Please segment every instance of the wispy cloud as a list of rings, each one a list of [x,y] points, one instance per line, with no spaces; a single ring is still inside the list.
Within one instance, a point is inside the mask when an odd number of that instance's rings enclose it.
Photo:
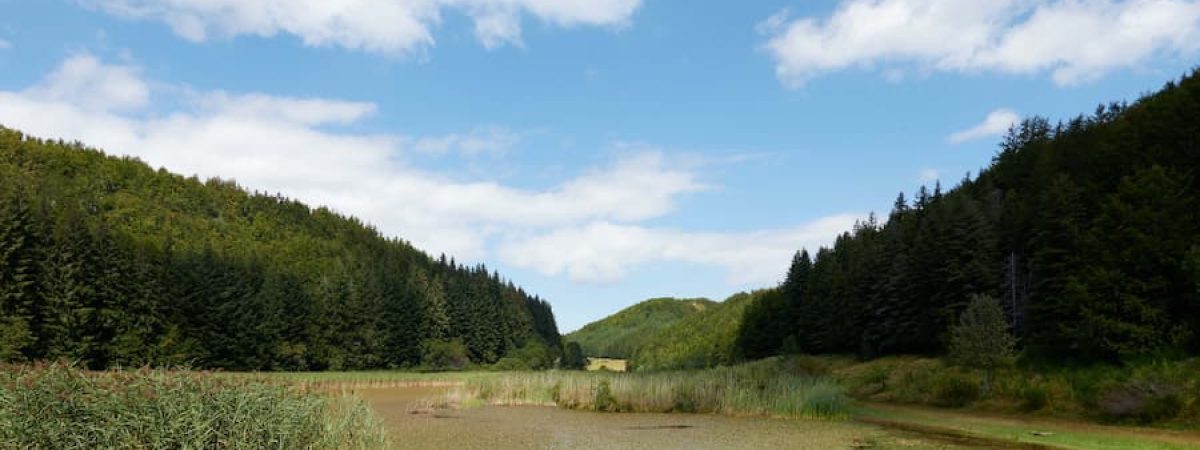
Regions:
[[[998,136],[1007,132],[1013,125],[1021,120],[1020,115],[1014,111],[1007,109],[999,109],[992,112],[980,123],[970,128],[953,133],[947,139],[947,141],[954,144],[958,144],[973,140],[994,136]]]
[[[940,180],[940,173],[937,169],[929,168],[925,168],[920,171],[918,175],[918,181],[922,183],[931,183]]]

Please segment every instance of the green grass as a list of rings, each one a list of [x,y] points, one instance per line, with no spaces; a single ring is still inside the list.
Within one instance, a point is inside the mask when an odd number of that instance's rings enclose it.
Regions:
[[[957,434],[999,442],[1041,445],[1067,449],[1124,450],[1191,449],[1200,448],[1200,436],[1171,430],[1108,426],[1066,421],[1013,416],[992,415],[958,410],[940,410],[876,404],[856,407],[853,415],[858,419],[870,423],[882,423],[903,429],[932,430],[937,433]]]
[[[840,418],[846,416],[850,404],[842,388],[834,380],[783,372],[764,365],[746,365],[737,367],[695,371],[640,373],[568,372],[540,372],[512,373],[468,379],[460,390],[469,398],[477,398],[492,404],[509,405],[555,405],[566,408],[618,412],[677,412],[815,418]]]
[[[0,448],[65,449],[148,448],[193,449],[364,449],[387,448],[387,434],[368,408],[358,399],[253,377],[229,377],[200,372],[154,370],[89,372],[62,364],[0,366]]]
[[[1162,427],[1193,429],[1200,428],[1200,359],[1151,362],[1120,367],[1100,365],[1085,367],[1016,367],[996,372],[992,392],[987,395],[977,392],[971,398],[946,398],[956,390],[946,388],[962,382],[979,383],[982,375],[978,372],[962,370],[937,359],[913,357],[890,357],[861,363],[850,358],[806,357],[792,358],[793,363],[806,365],[811,373],[827,375],[839,380],[854,398],[875,402],[937,406],[960,404],[970,410],[1089,421],[1112,424],[1139,425],[1151,424]]]

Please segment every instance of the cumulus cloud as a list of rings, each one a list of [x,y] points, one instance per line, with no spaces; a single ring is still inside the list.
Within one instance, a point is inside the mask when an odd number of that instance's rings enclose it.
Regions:
[[[1018,74],[1050,73],[1056,84],[1069,85],[1092,80],[1115,70],[1140,67],[1156,56],[1190,56],[1200,49],[1200,0],[842,0],[837,8],[826,18],[806,17],[788,21],[775,14],[758,27],[769,37],[764,47],[776,62],[776,74],[785,83],[795,88],[824,73],[854,68],[879,69],[893,79],[902,70],[962,72],[993,71]]]
[[[193,41],[204,41],[213,37],[231,37],[241,35],[274,36],[278,34],[294,35],[310,46],[334,46],[391,54],[406,53],[434,46],[433,30],[441,23],[443,12],[450,11],[465,14],[474,22],[474,35],[485,47],[492,48],[507,44],[520,44],[522,17],[530,16],[548,24],[564,28],[580,26],[621,27],[628,25],[642,0],[283,0],[80,0],[110,13],[125,17],[166,22],[176,34]]]
[[[994,136],[998,136],[1007,132],[1013,125],[1021,120],[1020,114],[1008,109],[1000,109],[992,112],[980,123],[970,128],[953,133],[946,140],[951,143],[957,144],[973,140]]]
[[[356,124],[378,112],[376,104],[319,98],[292,98],[256,93],[202,92],[141,79],[136,66],[107,64],[88,54],[67,58],[59,67],[26,90],[0,91],[0,124],[38,136],[78,140],[116,154],[130,155],[176,172],[231,179],[258,191],[279,193],[364,218],[387,235],[400,236],[433,253],[446,252],[466,261],[478,261],[492,254],[513,265],[535,269],[549,275],[564,274],[578,281],[605,282],[620,280],[630,267],[658,262],[684,262],[725,268],[732,283],[776,282],[793,251],[802,246],[816,248],[850,226],[854,216],[835,216],[794,228],[730,233],[702,233],[642,226],[641,222],[671,214],[681,197],[712,188],[698,177],[695,162],[677,159],[644,144],[615,144],[621,156],[541,190],[521,189],[490,181],[464,182],[448,174],[422,170],[407,160],[434,152],[489,152],[517,145],[520,134],[498,127],[484,127],[464,133],[432,137],[347,132],[344,126]],[[176,110],[152,113],[149,104],[177,105]]]
[[[101,111],[138,109],[146,105],[149,98],[149,89],[146,83],[141,80],[135,70],[129,67],[104,65],[92,55],[77,55],[66,60],[52,73],[25,92],[27,97],[48,102],[69,102],[84,109]]]
[[[828,244],[834,236],[850,228],[861,215],[843,214],[823,218],[792,228],[743,232],[711,233],[652,228],[599,221],[575,227],[564,227],[544,234],[507,240],[500,248],[501,257],[513,264],[553,276],[563,274],[577,282],[604,283],[619,280],[642,264],[665,261],[708,265],[726,268],[730,284],[769,283],[778,280],[782,275],[781,268],[786,267],[795,251],[801,248],[815,249]]]

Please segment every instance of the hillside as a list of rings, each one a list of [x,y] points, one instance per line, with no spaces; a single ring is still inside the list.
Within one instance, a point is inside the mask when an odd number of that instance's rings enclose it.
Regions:
[[[629,359],[657,332],[672,325],[685,317],[702,312],[717,303],[707,299],[688,299],[658,298],[644,301],[624,309],[610,316],[589,324],[578,330],[564,336],[564,341],[579,343],[585,355]]]
[[[1102,105],[1093,114],[1054,124],[1043,118],[1030,118],[1012,129],[987,169],[950,190],[922,187],[911,201],[901,193],[884,224],[870,217],[812,256],[799,252],[784,285],[785,301],[758,304],[742,332],[743,354],[758,357],[780,353],[787,342],[808,353],[856,353],[865,357],[895,354],[939,354],[946,350],[945,336],[973,293],[999,299],[1026,355],[1042,360],[1123,363],[1149,358],[1200,355],[1200,189],[1200,71],[1134,103]]]
[[[248,192],[228,180],[185,178],[131,159],[111,157],[81,145],[38,140],[0,126],[0,361],[75,359],[91,367],[173,365],[237,369],[311,370],[379,368],[493,362],[518,350],[535,366],[546,365],[560,349],[560,338],[548,303],[517,288],[483,266],[465,267],[443,257],[436,260],[403,241],[386,238],[358,220],[275,195]]]
[[[739,359],[734,344],[746,307],[765,295],[771,295],[774,289],[736,294],[697,313],[689,315],[649,337],[644,345],[634,354],[633,363],[636,370],[654,370],[709,367],[732,364]]]

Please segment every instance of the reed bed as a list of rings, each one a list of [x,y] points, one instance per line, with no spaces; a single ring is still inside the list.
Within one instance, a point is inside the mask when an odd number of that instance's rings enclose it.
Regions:
[[[653,373],[551,372],[512,373],[499,376],[467,380],[461,390],[468,396],[497,405],[555,405],[566,408],[616,412],[675,412],[794,417],[822,419],[843,418],[847,416],[850,403],[843,388],[831,379],[745,367],[736,367],[696,371],[658,372]]]
[[[389,445],[385,430],[365,405],[356,399],[253,377],[230,377],[201,372],[152,370],[88,372],[64,364],[0,366],[0,448],[55,449],[96,449],[119,448],[162,449],[326,449],[349,450],[385,448]]]
[[[356,372],[334,371],[332,372],[228,372],[220,373],[221,376],[236,378],[263,379],[311,388],[336,389],[403,388],[410,387],[449,387],[462,386],[466,380],[499,376],[502,372],[425,372],[403,371],[360,371]]]

